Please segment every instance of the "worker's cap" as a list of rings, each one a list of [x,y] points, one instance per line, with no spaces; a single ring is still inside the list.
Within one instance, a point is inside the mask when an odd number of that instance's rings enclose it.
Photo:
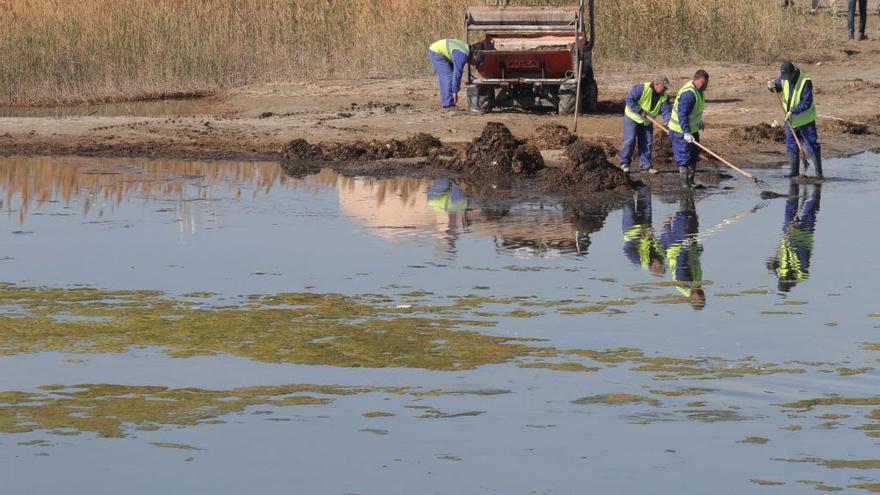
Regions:
[[[667,76],[663,75],[659,75],[654,78],[654,83],[659,83],[665,86],[667,88],[669,84],[669,80]]]
[[[785,76],[789,76],[793,74],[796,69],[794,65],[791,61],[785,60],[781,65],[780,69],[781,75]]]

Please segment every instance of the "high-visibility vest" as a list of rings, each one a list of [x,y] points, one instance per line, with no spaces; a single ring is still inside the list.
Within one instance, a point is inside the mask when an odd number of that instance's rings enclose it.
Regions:
[[[647,113],[650,117],[654,118],[660,113],[662,105],[668,100],[668,93],[664,91],[653,108],[651,108],[651,102],[653,95],[653,84],[650,82],[644,82],[643,87],[642,94],[638,102],[639,107]],[[630,109],[629,105],[625,105],[625,115],[639,124],[645,124],[645,120],[641,115],[636,113]]]
[[[624,233],[624,242],[627,243],[633,241],[637,241],[637,249],[641,267],[646,270],[649,270],[651,265],[651,253],[662,253],[662,248],[659,242],[654,235],[653,228],[647,224],[636,224]]]
[[[702,116],[705,104],[704,97],[691,81],[682,87],[677,94],[673,108],[671,118],[668,126],[670,130],[681,133],[683,133],[679,120],[678,114],[679,102],[682,95],[687,92],[693,93],[695,97],[695,104],[689,116],[689,122],[691,133],[699,133],[702,122]]]
[[[686,297],[690,297],[694,289],[699,288],[702,284],[703,274],[700,260],[700,256],[702,252],[702,246],[696,243],[688,243],[685,262],[688,269],[690,270],[691,280],[682,281],[678,279],[677,269],[678,267],[678,257],[682,249],[685,248],[684,243],[674,243],[667,251],[668,265],[672,275],[672,279],[676,284],[676,288],[680,293]]]
[[[813,236],[809,231],[792,226],[789,231],[783,235],[779,251],[779,265],[777,269],[777,275],[780,280],[791,280],[797,282],[805,281],[809,275],[798,256],[797,250],[800,246],[812,252],[813,245]]]
[[[794,90],[792,95],[792,84],[785,78],[782,82],[783,107],[787,113],[791,108],[796,108],[801,102],[803,91],[806,82],[811,81],[810,77],[803,71],[800,71],[800,75],[794,86]],[[791,119],[791,126],[795,128],[800,127],[815,121],[817,116],[814,100],[809,108],[801,113],[792,114]]]
[[[469,46],[463,41],[455,39],[443,39],[437,41],[430,45],[429,50],[436,53],[440,54],[448,60],[452,61],[452,53],[457,50],[467,55],[469,54]]]

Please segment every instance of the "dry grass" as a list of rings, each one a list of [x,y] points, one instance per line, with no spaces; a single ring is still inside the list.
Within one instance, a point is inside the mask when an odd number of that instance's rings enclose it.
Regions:
[[[461,37],[463,7],[482,1],[439,0],[0,0],[0,102],[22,104],[115,100],[242,85],[254,82],[329,76],[345,77],[423,74],[430,70],[424,55],[427,44],[442,37]],[[597,63],[616,61],[679,63],[689,60],[747,61],[775,59],[791,51],[819,47],[828,42],[832,30],[830,18],[781,9],[774,0],[597,0]],[[534,0],[515,4],[565,4],[569,1]]]

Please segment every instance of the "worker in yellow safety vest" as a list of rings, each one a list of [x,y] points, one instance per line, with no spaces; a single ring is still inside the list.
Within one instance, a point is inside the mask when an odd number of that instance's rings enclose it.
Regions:
[[[816,178],[823,178],[821,151],[821,147],[818,141],[816,122],[817,113],[813,95],[813,87],[811,78],[790,61],[785,61],[781,66],[780,77],[775,80],[767,81],[767,89],[775,93],[781,93],[783,109],[786,113],[785,120],[785,129],[789,168],[788,177],[797,177],[800,173],[800,155],[797,141],[794,134],[799,137],[806,155],[811,155],[815,169]]]
[[[620,165],[624,172],[629,172],[634,148],[638,144],[640,171],[653,174],[658,173],[652,166],[653,124],[647,117],[654,119],[662,113],[664,125],[668,124],[671,112],[667,91],[669,82],[668,77],[660,75],[652,81],[641,83],[634,86],[627,95],[625,102],[623,125],[623,141],[620,151]]]
[[[700,153],[700,148],[694,144],[700,142],[700,132],[704,127],[702,117],[705,105],[704,93],[708,87],[709,75],[705,70],[698,70],[695,74],[693,80],[684,85],[678,92],[673,107],[668,127],[670,131],[670,137],[674,159],[679,168],[679,174],[682,187],[686,189],[691,189],[695,187],[694,178]]]

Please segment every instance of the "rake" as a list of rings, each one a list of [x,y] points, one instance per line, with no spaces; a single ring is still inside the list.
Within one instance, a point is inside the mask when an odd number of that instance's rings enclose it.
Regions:
[[[787,120],[784,120],[784,125],[787,124],[795,141],[799,151],[800,156],[803,161],[805,169],[810,166],[806,153],[795,130],[791,125],[791,122]],[[777,92],[777,98],[780,104],[780,107],[784,115],[786,114],[786,110],[781,94]]]
[[[768,183],[762,179],[755,176],[743,170],[717,154],[700,143],[696,141],[692,141],[695,145],[727,166],[753,181],[762,191],[762,197],[765,197],[765,193],[768,193],[766,197],[779,197],[784,196],[771,191]],[[647,115],[643,116],[660,128],[669,135],[670,131],[664,126],[650,116]]]

